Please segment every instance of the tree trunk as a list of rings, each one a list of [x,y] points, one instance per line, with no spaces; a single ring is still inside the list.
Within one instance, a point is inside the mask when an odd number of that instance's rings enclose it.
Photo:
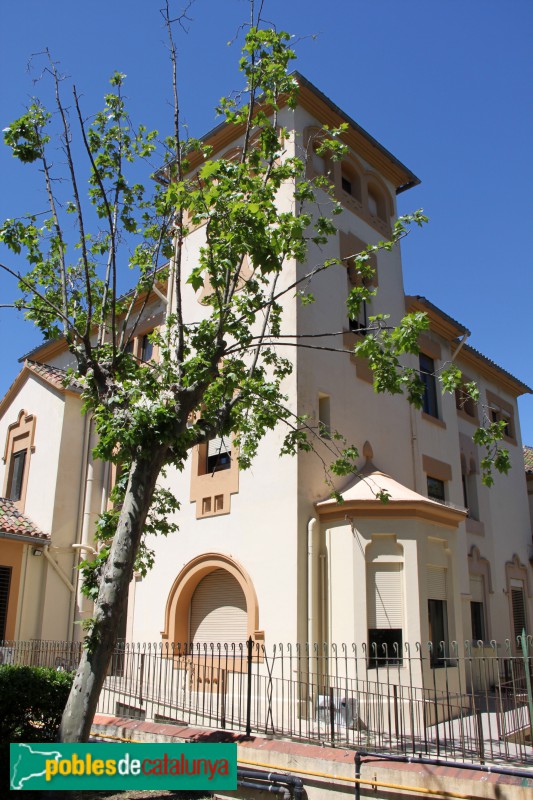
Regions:
[[[124,502],[109,556],[100,582],[99,593],[94,612],[94,626],[88,644],[84,649],[62,719],[59,736],[61,742],[84,742],[88,740],[99,697],[116,641],[120,616],[125,607],[135,559],[139,546],[146,517],[150,508],[155,485],[165,458],[166,448],[160,447],[156,451],[136,459],[131,466]]]

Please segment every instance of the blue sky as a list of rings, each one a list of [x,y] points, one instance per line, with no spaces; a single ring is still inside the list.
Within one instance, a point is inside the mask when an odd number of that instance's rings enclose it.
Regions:
[[[533,281],[531,234],[533,216],[532,101],[533,73],[533,4],[528,0],[403,0],[333,0],[328,5],[311,0],[265,0],[265,17],[300,37],[296,67],[421,178],[422,185],[399,196],[400,212],[424,207],[431,225],[410,235],[402,247],[406,292],[424,295],[473,331],[469,343],[533,387],[531,344]],[[64,72],[73,76],[88,112],[96,109],[113,70],[125,71],[133,118],[165,133],[171,128],[169,70],[158,0],[93,0],[89,3],[21,1],[3,5],[0,20],[0,129],[22,112],[31,95],[45,90],[42,84],[33,85],[40,60],[28,71],[31,55],[48,47]],[[190,32],[179,36],[179,76],[184,116],[192,135],[200,135],[217,123],[213,108],[221,95],[240,85],[237,73],[238,45],[227,46],[248,16],[247,0],[196,0],[190,11]],[[32,171],[17,164],[5,147],[0,149],[0,219],[45,208]],[[0,309],[0,335],[4,345],[0,373],[0,397],[19,371],[18,357],[40,342],[38,333],[13,310]],[[520,400],[523,441],[533,445],[533,396]],[[0,273],[0,305],[14,296],[13,283]]]

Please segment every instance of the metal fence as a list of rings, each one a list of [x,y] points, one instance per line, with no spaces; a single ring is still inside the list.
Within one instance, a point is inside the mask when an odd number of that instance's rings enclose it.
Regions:
[[[269,647],[250,641],[238,644],[185,645],[165,643],[119,644],[113,655],[97,709],[102,713],[165,722],[242,731],[246,735],[256,734],[402,754],[425,754],[455,760],[533,765],[532,733],[533,711],[531,688],[533,669],[533,638],[525,637],[519,646],[507,640],[503,645],[477,643],[404,646],[403,650],[351,645],[274,645]],[[77,667],[82,645],[78,643],[34,641],[5,643],[0,648],[0,663],[45,665],[67,670]]]

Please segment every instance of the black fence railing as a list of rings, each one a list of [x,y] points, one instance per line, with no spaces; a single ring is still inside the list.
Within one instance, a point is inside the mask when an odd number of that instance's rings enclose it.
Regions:
[[[402,652],[352,645],[264,645],[250,641],[236,644],[120,643],[112,656],[98,708],[101,713],[193,726],[211,727],[326,743],[338,746],[402,754],[421,754],[456,760],[533,765],[532,733],[533,707],[531,688],[533,669],[533,637],[525,637],[520,647],[507,640],[503,645],[478,643],[403,646]],[[34,641],[4,643],[0,647],[0,663],[44,665],[67,670],[76,668],[82,647],[80,643]]]

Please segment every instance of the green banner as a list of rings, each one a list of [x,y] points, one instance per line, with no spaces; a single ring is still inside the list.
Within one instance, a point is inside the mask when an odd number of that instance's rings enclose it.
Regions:
[[[124,790],[128,789],[151,790],[161,789],[214,791],[219,790],[233,790],[237,788],[237,744],[170,743],[130,744],[99,742],[86,744],[10,744],[10,790]]]

